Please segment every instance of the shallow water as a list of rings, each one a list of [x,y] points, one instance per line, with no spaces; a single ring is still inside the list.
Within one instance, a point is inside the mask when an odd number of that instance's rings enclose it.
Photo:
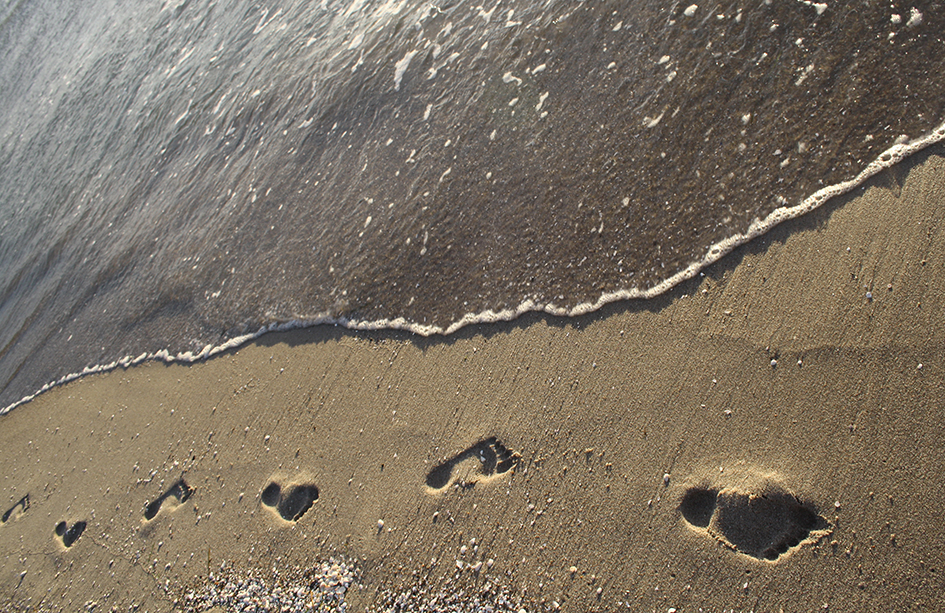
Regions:
[[[0,296],[0,408],[82,369],[163,351],[188,358],[273,325],[335,321],[362,327],[403,327],[425,334],[449,332],[466,323],[513,317],[528,309],[575,315],[616,299],[658,294],[746,239],[855,185],[876,169],[942,138],[945,3],[731,2],[672,5],[655,1],[505,1],[497,3],[393,1],[158,2],[7,0],[0,11]]]

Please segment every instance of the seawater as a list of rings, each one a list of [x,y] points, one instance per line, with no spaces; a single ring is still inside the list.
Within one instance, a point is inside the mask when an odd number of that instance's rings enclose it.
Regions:
[[[532,309],[573,316],[611,301],[656,295],[784,219],[800,215],[922,147],[945,138],[944,2],[821,2],[774,0],[671,3],[652,0],[521,0],[121,1],[1,0],[0,33],[0,407],[11,407],[57,381],[147,359],[198,359],[272,329],[332,322],[360,328],[403,328],[422,334],[449,333],[469,323],[512,318]]]

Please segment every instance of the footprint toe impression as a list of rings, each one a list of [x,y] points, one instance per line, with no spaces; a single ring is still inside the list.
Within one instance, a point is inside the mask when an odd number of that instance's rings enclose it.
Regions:
[[[87,525],[86,521],[81,521],[75,522],[70,528],[65,521],[61,521],[56,526],[54,531],[66,548],[70,547],[77,541],[84,531]]]
[[[493,436],[477,443],[434,467],[427,475],[426,486],[433,490],[442,490],[454,482],[465,487],[471,487],[480,481],[504,474],[513,469],[520,456],[506,447]]]
[[[743,491],[733,488],[717,490],[710,488],[690,488],[684,495],[679,506],[682,516],[689,524],[706,532],[721,543],[738,552],[762,560],[775,561],[782,555],[821,532],[829,529],[829,523],[822,517],[818,515],[814,506],[804,502],[777,485],[768,485],[757,492]]]
[[[308,511],[319,496],[318,488],[313,484],[300,484],[290,485],[285,491],[277,482],[271,482],[263,491],[261,495],[261,502],[266,506],[271,508],[287,521],[296,522]]]

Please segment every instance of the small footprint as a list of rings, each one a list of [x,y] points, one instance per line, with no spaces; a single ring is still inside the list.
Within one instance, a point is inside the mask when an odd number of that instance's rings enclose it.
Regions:
[[[261,493],[261,503],[270,508],[286,521],[296,522],[308,511],[319,496],[319,489],[313,484],[291,484],[285,491],[277,482],[271,482]]]
[[[77,521],[70,528],[65,521],[61,521],[56,526],[54,531],[66,548],[71,547],[80,537],[86,528],[87,524],[85,521]]]
[[[493,436],[479,442],[433,468],[427,475],[426,484],[431,490],[441,491],[453,482],[465,487],[471,487],[480,481],[484,481],[511,471],[520,459],[519,455],[506,447]]]
[[[0,519],[0,523],[6,523],[12,519],[15,519],[23,515],[30,506],[29,499],[29,494],[26,494],[16,503],[5,512]]]
[[[145,519],[150,521],[158,514],[164,504],[171,498],[174,503],[174,508],[188,500],[194,491],[182,478],[176,482],[158,498],[147,505],[144,514]]]
[[[829,523],[817,513],[813,505],[801,501],[778,485],[769,484],[756,491],[743,491],[734,488],[720,489],[698,487],[687,489],[678,507],[683,517],[692,526],[705,531],[711,536],[734,551],[759,559],[773,561],[812,537],[820,536],[830,529]]]

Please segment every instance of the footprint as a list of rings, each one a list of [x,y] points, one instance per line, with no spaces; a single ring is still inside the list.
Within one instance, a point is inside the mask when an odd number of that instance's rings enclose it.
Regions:
[[[70,547],[77,541],[84,531],[87,525],[86,521],[77,521],[70,528],[65,521],[61,521],[56,526],[54,531],[66,548]]]
[[[6,523],[12,519],[15,519],[24,514],[29,507],[29,494],[26,494],[16,503],[5,512],[0,519],[0,523]]]
[[[158,498],[147,505],[144,514],[145,519],[150,521],[156,516],[168,499],[173,499],[175,508],[190,498],[194,490],[181,478]]]
[[[477,483],[508,472],[513,469],[516,463],[520,460],[520,456],[506,447],[493,436],[479,442],[433,468],[427,475],[426,484],[430,489],[439,491],[454,483],[464,487],[471,487]]]
[[[709,535],[734,551],[762,560],[774,561],[802,543],[818,539],[829,531],[830,525],[816,510],[812,504],[803,502],[776,483],[765,483],[755,491],[744,491],[734,488],[717,489],[705,487],[688,488],[682,498],[679,509],[684,519],[695,528],[706,531]]]
[[[296,522],[308,511],[319,496],[319,489],[313,484],[292,484],[284,491],[278,483],[272,481],[261,493],[261,503],[270,508],[286,521]]]

